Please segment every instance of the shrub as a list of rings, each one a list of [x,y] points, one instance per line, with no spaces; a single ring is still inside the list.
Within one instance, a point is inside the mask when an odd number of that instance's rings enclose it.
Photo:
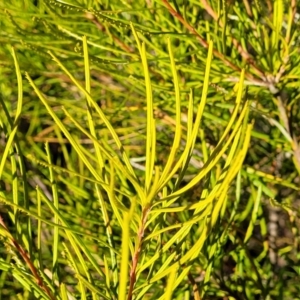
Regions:
[[[1,112],[1,153],[0,172],[1,228],[0,288],[3,299],[252,299],[297,299],[299,294],[299,225],[298,218],[300,154],[299,147],[299,39],[297,1],[199,1],[71,1],[67,3],[56,0],[24,1],[1,4]]]

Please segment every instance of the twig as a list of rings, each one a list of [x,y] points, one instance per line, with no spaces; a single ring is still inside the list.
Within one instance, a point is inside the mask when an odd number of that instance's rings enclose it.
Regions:
[[[106,30],[104,26],[98,21],[97,17],[90,12],[87,12],[86,14],[86,18],[92,21],[100,31],[105,32],[106,32]],[[125,51],[129,53],[133,52],[133,50],[119,39],[115,36],[112,33],[112,37],[115,42]]]
[[[167,0],[162,0],[162,1],[172,15],[177,19],[193,34],[203,47],[208,48],[208,44],[199,34],[195,29],[195,28],[188,23],[183,17],[181,14],[177,13],[169,3]],[[223,54],[218,51],[214,49],[213,52],[214,55],[219,58],[228,66],[232,69],[238,72],[241,72],[241,68],[240,68],[227,59]],[[245,72],[245,77],[250,80],[253,81],[259,81],[251,74],[247,72]],[[258,71],[259,75],[264,79],[264,73],[262,73],[259,69]]]
[[[201,299],[198,287],[196,282],[193,277],[191,273],[189,272],[188,274],[188,278],[191,283],[193,287],[194,299],[197,300],[201,300]]]
[[[139,258],[140,253],[142,248],[142,242],[144,234],[145,227],[147,219],[150,209],[150,207],[146,207],[145,209],[144,207],[142,214],[142,218],[140,227],[138,231],[138,239],[135,252],[132,259],[132,266],[130,272],[130,283],[127,300],[131,300],[133,295],[133,291],[134,285],[136,281],[136,270]]]
[[[231,37],[233,43],[237,50],[244,59],[249,63],[262,79],[266,78],[264,72],[259,69],[255,64],[253,58],[247,51],[243,49],[242,45],[233,37]],[[216,13],[211,7],[206,0],[201,0],[201,2],[207,12],[208,13],[209,13],[214,20],[217,21],[219,20],[219,23],[221,27],[225,27],[221,19],[220,21]]]
[[[9,241],[11,246],[16,249],[27,265],[35,279],[36,279],[37,283],[45,292],[49,297],[50,299],[55,300],[55,299],[50,290],[45,284],[43,281],[42,277],[39,275],[38,271],[35,267],[29,256],[28,256],[26,252],[20,244],[13,237],[10,233],[3,220],[1,216],[0,217],[0,225],[8,232],[9,236]]]

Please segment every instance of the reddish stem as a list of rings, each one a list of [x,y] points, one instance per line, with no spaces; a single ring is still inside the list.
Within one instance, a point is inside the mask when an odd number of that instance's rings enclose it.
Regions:
[[[147,219],[150,209],[150,207],[147,207],[143,209],[142,216],[141,224],[138,231],[138,239],[135,252],[132,259],[132,266],[130,272],[130,283],[127,300],[131,300],[133,295],[133,290],[136,280],[136,270],[140,254],[142,248],[142,244],[143,240],[145,227]]]
[[[9,236],[10,245],[15,248],[20,255],[26,263],[31,272],[35,278],[37,282],[37,283],[45,292],[49,297],[50,299],[55,300],[55,299],[50,290],[44,283],[42,278],[39,274],[33,263],[30,258],[26,252],[19,243],[16,241],[10,233]],[[0,225],[1,225],[5,228],[8,233],[9,231],[4,222],[1,216],[0,217]]]
[[[100,31],[105,32],[106,32],[106,28],[99,22],[96,16],[91,13],[86,13],[86,17],[92,21]],[[132,49],[124,43],[118,38],[112,34],[111,35],[112,37],[115,42],[125,51],[129,53],[133,52],[132,51]]]
[[[203,47],[208,48],[208,44],[199,34],[195,29],[195,28],[188,23],[183,17],[181,14],[177,13],[167,0],[162,0],[162,1],[165,5],[171,14],[177,19],[193,34]],[[243,58],[246,59],[257,72],[260,77],[264,79],[264,73],[257,68],[253,63],[253,62],[249,53],[245,51],[239,43],[233,38],[233,42],[235,46]],[[230,67],[234,70],[240,72],[241,72],[241,69],[230,61],[221,53],[216,50],[213,50],[213,54],[217,57],[221,59],[226,65]],[[215,13],[205,0],[203,0],[202,3],[207,11],[214,19],[217,18],[217,17]],[[245,77],[250,80],[255,81],[257,81],[252,74],[246,73],[245,72]]]

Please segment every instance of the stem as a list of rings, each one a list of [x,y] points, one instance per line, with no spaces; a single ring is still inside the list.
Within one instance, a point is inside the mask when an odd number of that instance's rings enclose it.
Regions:
[[[131,300],[133,295],[133,291],[134,285],[136,281],[136,270],[140,254],[142,247],[142,242],[144,236],[145,226],[150,209],[149,205],[143,209],[142,216],[141,224],[138,231],[138,239],[135,252],[132,259],[132,266],[130,272],[130,283],[127,300]]]
[[[106,33],[106,29],[104,25],[101,24],[95,15],[90,12],[87,12],[85,16],[86,16],[86,18],[92,21],[96,26],[99,30]],[[133,50],[114,35],[110,33],[114,41],[125,51],[129,53],[133,52]]]
[[[200,292],[199,291],[198,286],[191,273],[189,272],[188,274],[188,278],[191,283],[193,287],[193,290],[194,300],[201,300]]]
[[[39,274],[33,263],[30,258],[26,252],[18,242],[13,237],[10,233],[3,220],[1,216],[0,217],[0,223],[3,227],[9,234],[10,245],[16,249],[27,265],[35,279],[36,279],[37,283],[45,292],[49,297],[51,300],[55,300],[55,299],[50,290],[44,283],[42,278]]]
[[[165,5],[171,14],[177,19],[193,34],[203,47],[207,49],[208,48],[208,44],[199,34],[194,27],[189,24],[183,17],[181,14],[177,13],[169,3],[167,0],[162,0],[162,1]],[[265,78],[264,73],[255,66],[251,57],[249,53],[245,51],[239,43],[233,38],[232,38],[235,46],[243,58],[248,62],[249,62],[252,67],[256,70],[258,74],[261,78]],[[232,68],[232,69],[236,71],[241,72],[241,69],[230,61],[221,53],[216,50],[213,50],[213,54],[220,59],[228,66]],[[214,18],[216,17],[215,13],[205,0],[203,0],[202,3],[205,7],[206,8],[208,13],[211,14]],[[248,73],[245,73],[245,77],[250,80],[255,81],[257,81],[252,74]]]

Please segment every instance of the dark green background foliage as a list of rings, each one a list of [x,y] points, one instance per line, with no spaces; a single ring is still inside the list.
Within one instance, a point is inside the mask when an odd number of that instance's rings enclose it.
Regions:
[[[268,0],[264,1],[170,0],[123,1],[113,0],[70,0],[65,2],[56,0],[0,0],[0,160],[1,198],[0,299],[300,299],[299,211],[300,133],[299,83],[300,75],[300,42],[299,1]]]

